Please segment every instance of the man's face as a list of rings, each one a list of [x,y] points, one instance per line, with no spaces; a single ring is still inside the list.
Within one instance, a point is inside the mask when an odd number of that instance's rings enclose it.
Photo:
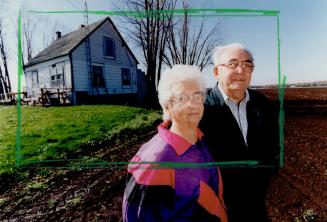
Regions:
[[[232,49],[224,51],[221,57],[221,64],[214,67],[214,73],[215,77],[219,82],[220,86],[227,92],[240,91],[245,91],[249,85],[251,80],[251,76],[253,71],[251,57],[247,52],[242,49],[238,48],[239,49]]]

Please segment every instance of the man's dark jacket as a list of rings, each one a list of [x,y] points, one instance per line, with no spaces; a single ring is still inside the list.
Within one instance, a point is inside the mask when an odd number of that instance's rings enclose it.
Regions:
[[[221,167],[224,186],[224,197],[229,218],[229,221],[267,221],[267,215],[265,201],[268,186],[271,178],[276,168],[264,167],[268,165],[273,165],[277,166],[277,161],[279,141],[278,128],[278,116],[277,107],[268,101],[261,93],[248,89],[249,95],[249,100],[246,107],[247,113],[248,128],[246,145],[241,131],[229,107],[226,105],[222,95],[217,86],[208,90],[205,105],[204,114],[199,126],[206,136],[210,151],[216,161],[229,161],[252,160],[260,161],[260,167],[253,168],[248,166],[238,167]]]

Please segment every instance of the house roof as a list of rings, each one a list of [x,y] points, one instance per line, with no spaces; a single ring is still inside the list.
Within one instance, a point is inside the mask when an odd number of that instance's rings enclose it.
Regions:
[[[130,49],[114,24],[110,18],[108,17],[103,19],[84,27],[82,27],[55,40],[46,48],[33,58],[28,63],[23,66],[28,67],[39,63],[69,54],[72,51],[80,44],[84,41],[84,39],[90,35],[106,21],[109,21],[118,34],[122,41],[124,46],[126,46],[129,51],[135,60],[138,65],[138,62],[135,56]]]

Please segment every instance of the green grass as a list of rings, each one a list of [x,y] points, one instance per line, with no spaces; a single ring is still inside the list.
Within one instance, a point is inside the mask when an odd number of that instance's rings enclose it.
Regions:
[[[47,108],[39,107],[22,107],[21,114],[22,119],[21,134],[21,146],[23,157],[23,163],[27,161],[38,161],[52,159],[65,159],[68,153],[72,153],[78,151],[82,148],[96,146],[105,141],[109,141],[112,139],[118,140],[130,136],[125,134],[132,134],[135,132],[140,132],[153,126],[154,123],[160,119],[160,113],[156,111],[133,107],[108,105],[84,105],[82,106],[60,107],[51,107]],[[0,173],[12,170],[15,164],[17,117],[17,112],[16,107],[0,107]]]

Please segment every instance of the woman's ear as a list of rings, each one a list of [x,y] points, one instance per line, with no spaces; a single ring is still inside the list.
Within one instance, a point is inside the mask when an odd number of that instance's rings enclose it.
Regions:
[[[167,108],[166,106],[163,110],[163,119],[164,121],[169,120],[171,120],[171,114],[170,116],[171,112],[170,109],[167,104]]]
[[[171,107],[170,104],[168,104],[164,107],[163,111],[165,114],[170,115],[171,111]]]

